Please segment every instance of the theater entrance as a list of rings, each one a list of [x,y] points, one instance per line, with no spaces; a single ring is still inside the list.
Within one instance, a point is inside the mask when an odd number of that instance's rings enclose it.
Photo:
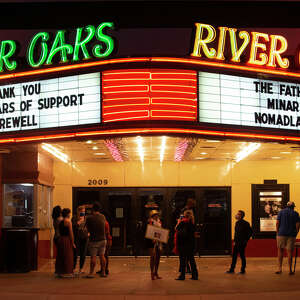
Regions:
[[[195,215],[195,222],[200,235],[197,239],[196,254],[203,255],[223,255],[230,254],[231,248],[231,187],[225,187],[149,187],[145,188],[141,187],[123,188],[91,188],[73,187],[73,211],[75,211],[79,205],[86,205],[87,209],[87,215],[91,213],[92,204],[97,201],[101,204],[103,212],[110,224],[113,243],[111,251],[111,255],[120,256],[140,256],[149,255],[144,245],[145,228],[150,210],[155,209],[160,211],[161,215],[161,219],[164,227],[170,229],[170,236],[168,244],[164,245],[164,255],[171,256],[173,248],[174,230],[176,223],[188,201],[194,202],[193,210]]]

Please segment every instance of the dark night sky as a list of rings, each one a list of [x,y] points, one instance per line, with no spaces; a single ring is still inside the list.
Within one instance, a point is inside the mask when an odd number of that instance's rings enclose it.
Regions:
[[[41,30],[52,31],[59,29],[65,29],[92,24],[96,26],[104,21],[113,21],[117,24],[114,36],[118,42],[119,56],[152,55],[186,55],[190,54],[193,35],[194,22],[200,22],[220,26],[243,28],[249,31],[256,31],[282,35],[287,38],[289,45],[286,55],[294,55],[300,42],[300,19],[297,15],[300,11],[300,2],[290,1],[197,1],[154,1],[150,2],[136,1],[84,1],[37,1],[38,3],[28,3],[31,1],[11,1],[7,4],[0,0],[0,7],[2,14],[0,21],[0,40],[13,39],[23,44],[20,55],[24,55],[28,44],[33,35]]]

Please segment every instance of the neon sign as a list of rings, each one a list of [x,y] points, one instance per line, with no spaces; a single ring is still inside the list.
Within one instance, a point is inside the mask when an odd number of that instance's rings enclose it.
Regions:
[[[39,32],[32,38],[27,48],[26,56],[28,65],[33,68],[37,68],[46,65],[52,65],[54,60],[63,63],[76,62],[93,58],[104,58],[109,56],[114,49],[114,41],[111,36],[105,33],[106,29],[113,28],[113,23],[105,22],[100,24],[97,28],[91,25],[81,27],[76,29],[76,34],[75,41],[71,43],[67,41],[67,30],[59,30],[56,33],[52,41],[48,32]],[[16,53],[17,45],[15,41],[11,40],[5,40],[0,43],[0,72],[15,70],[18,66],[16,58]]]
[[[290,63],[288,58],[283,58],[283,56],[288,47],[288,43],[285,37],[278,35],[270,35],[265,33],[255,32],[250,33],[244,30],[239,31],[235,28],[219,27],[217,31],[212,25],[196,23],[196,31],[193,52],[190,54],[195,57],[205,57],[209,59],[221,60],[222,61],[226,59],[239,64],[242,55],[248,55],[247,64],[251,65],[287,69]],[[229,48],[224,47],[228,44],[229,40]],[[230,49],[230,51],[225,51]]]

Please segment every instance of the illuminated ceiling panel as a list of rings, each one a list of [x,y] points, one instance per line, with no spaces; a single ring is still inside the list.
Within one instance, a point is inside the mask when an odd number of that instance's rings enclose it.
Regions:
[[[166,161],[191,161],[195,162],[225,160],[234,161],[238,152],[244,149],[250,143],[245,141],[225,140],[212,140],[192,138],[185,138],[165,136],[150,136],[146,137],[140,137],[143,151],[143,161],[160,161],[162,158],[162,163]],[[108,162],[125,161],[140,161],[141,158],[137,141],[137,137],[128,137],[124,138],[118,138],[109,140],[113,145],[112,153],[106,144],[107,140],[100,139],[96,140],[92,140],[52,143],[56,148],[68,155],[71,162]],[[295,144],[270,143],[261,143],[261,147],[244,160],[271,160],[280,157],[281,160],[289,160],[300,161],[300,146]],[[19,145],[6,148],[12,151],[28,151],[37,147],[34,145]],[[183,146],[184,150],[179,151]],[[162,147],[163,149],[163,160],[162,157]]]

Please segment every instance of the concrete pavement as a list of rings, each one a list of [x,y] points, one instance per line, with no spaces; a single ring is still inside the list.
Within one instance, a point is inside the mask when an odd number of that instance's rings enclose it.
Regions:
[[[148,264],[150,259],[144,258],[111,258],[110,273],[109,278],[100,278],[88,279],[84,278],[58,279],[54,277],[54,262],[50,260],[44,261],[39,271],[22,274],[0,274],[0,299],[7,300],[61,300],[66,298],[91,300],[96,299],[115,300],[166,300],[170,299],[213,300],[258,299],[271,300],[295,298],[300,300],[300,271],[293,276],[288,275],[286,260],[283,274],[279,275],[274,274],[276,267],[276,259],[270,258],[249,258],[246,275],[230,274],[224,274],[230,264],[231,258],[197,258],[199,277],[198,281],[189,280],[190,274],[185,281],[176,281],[178,266],[178,258],[161,258],[160,273],[163,279],[151,281]],[[85,266],[85,271],[88,271],[89,259]]]

